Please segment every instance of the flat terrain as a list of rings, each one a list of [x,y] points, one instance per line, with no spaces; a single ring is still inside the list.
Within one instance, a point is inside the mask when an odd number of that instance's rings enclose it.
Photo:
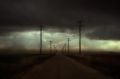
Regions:
[[[51,55],[42,55],[36,54],[38,55],[34,54],[18,54],[20,55],[16,54],[12,54],[10,55],[0,55],[0,79],[15,79],[13,77],[18,74],[22,72],[26,72],[28,70],[32,70],[30,69],[36,65],[36,64],[40,64],[44,62],[53,56]]]
[[[64,56],[55,56],[42,63],[43,64],[38,64],[33,67],[29,70],[25,71],[27,72],[20,73],[14,78],[18,79],[113,79],[105,75],[98,71],[84,65],[68,57]]]
[[[11,52],[6,51],[2,51],[0,52],[4,52],[4,54],[1,54],[0,57],[0,79],[112,79],[110,78],[116,79],[120,79],[120,55],[119,53],[109,52],[81,52],[83,53],[81,57],[81,55],[76,53],[77,52],[72,52],[68,54],[62,53],[61,54],[49,53],[49,51],[44,53],[45,54],[40,55],[39,52],[32,51],[27,51],[27,54],[26,51],[14,51],[12,55]],[[35,54],[33,54],[33,52],[37,53]],[[9,53],[6,53],[7,52]],[[16,53],[18,54],[15,54]]]

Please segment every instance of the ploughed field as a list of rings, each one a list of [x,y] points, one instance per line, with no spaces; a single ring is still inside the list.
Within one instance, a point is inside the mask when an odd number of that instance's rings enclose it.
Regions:
[[[44,53],[46,54],[39,55],[40,51],[21,51],[23,50],[19,51],[18,50],[16,51],[7,51],[1,50],[0,53],[1,51],[0,58],[0,79],[14,79],[15,76],[21,73],[25,73],[29,70],[31,69],[36,65],[44,63],[46,61],[47,61],[53,57],[56,56],[55,59],[59,59],[58,60],[62,63],[63,60],[64,62],[64,58],[68,57],[77,62],[91,68],[101,72],[102,73],[113,78],[114,79],[120,79],[120,55],[119,53],[111,52],[80,52],[83,54],[78,54],[78,52],[75,52],[73,51],[69,53],[59,52],[59,54],[57,54],[58,52],[51,53],[48,51]],[[62,56],[67,56],[65,57],[60,57]],[[57,60],[55,61],[57,64]],[[67,59],[66,63],[68,61]],[[55,64],[53,63],[52,63],[53,65]],[[57,57],[58,55],[58,58]]]
[[[13,52],[9,51],[11,52],[7,51],[2,51],[4,50],[0,51],[1,52],[3,53],[1,54],[0,55],[0,79],[13,79],[14,76],[22,72],[25,72],[33,67],[34,65],[42,63],[54,55],[39,55],[40,52],[38,51],[23,51],[25,52],[21,51],[15,51]]]
[[[79,56],[75,55],[77,56],[71,56],[70,54],[70,58],[71,57],[77,61],[93,68],[101,72],[114,78],[115,79],[120,79],[120,53],[119,52],[115,53],[117,52],[95,52],[89,51],[91,52],[86,51],[85,52],[81,52],[81,56],[77,55]]]

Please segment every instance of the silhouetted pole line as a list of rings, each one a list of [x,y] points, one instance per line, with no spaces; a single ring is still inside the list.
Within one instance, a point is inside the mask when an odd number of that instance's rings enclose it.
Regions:
[[[79,26],[78,24],[79,28],[79,54],[81,54],[81,33],[82,21],[81,20],[78,22]]]
[[[55,45],[53,45],[54,49],[55,54],[57,51],[57,49]]]
[[[66,52],[66,42],[65,44],[65,54]]]
[[[68,38],[68,55],[69,53],[69,44],[70,38]]]
[[[53,44],[54,50],[56,50],[56,46],[54,45]]]
[[[40,54],[42,54],[42,35],[43,25],[40,25]]]
[[[50,53],[52,53],[52,41],[51,40],[49,41],[50,45]]]
[[[63,46],[62,51],[64,53],[66,53],[66,42]]]
[[[61,51],[62,55],[64,52],[64,46],[63,44]]]

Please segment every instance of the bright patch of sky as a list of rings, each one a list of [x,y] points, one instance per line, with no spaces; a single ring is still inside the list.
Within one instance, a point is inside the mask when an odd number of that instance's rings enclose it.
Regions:
[[[8,35],[2,36],[0,36],[0,48],[15,48],[13,49],[17,48],[32,49],[39,49],[40,47],[40,31],[25,31],[23,32],[13,32]],[[53,41],[52,45],[55,45],[57,49],[61,49],[66,42],[67,45],[67,39],[70,38],[70,48],[76,48],[74,49],[78,48],[78,36],[74,34],[70,34],[55,32],[56,33],[52,32],[43,31],[43,44],[42,42],[43,46],[43,49],[49,49],[49,41]]]
[[[4,36],[0,36],[0,48],[11,48],[15,49],[15,48],[19,49],[17,48],[24,49],[40,49],[40,31],[25,31],[21,32],[13,32],[9,34]],[[79,47],[79,38],[78,34],[68,33],[57,32],[43,31],[43,49],[49,49],[50,45],[49,46],[49,41],[53,41],[52,44],[54,47],[55,45],[57,49],[62,49],[64,45],[68,43],[68,38],[70,38],[70,49],[78,49]],[[111,40],[107,40],[91,39],[87,38],[85,35],[81,35],[81,50],[95,50],[112,51],[120,51],[120,41]]]

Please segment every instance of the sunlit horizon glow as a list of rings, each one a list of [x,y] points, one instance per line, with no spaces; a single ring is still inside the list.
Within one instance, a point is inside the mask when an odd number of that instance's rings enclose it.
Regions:
[[[81,40],[81,42],[82,50],[91,51],[89,50],[96,51],[106,51],[119,52],[120,50],[120,41],[118,40],[108,40],[94,39],[90,39],[86,37],[82,37]]]
[[[39,50],[40,48],[40,31],[24,31],[22,32],[13,32],[8,35],[2,36],[0,36],[0,47],[1,49],[5,48],[14,49],[29,49],[29,50],[33,49],[37,50],[35,49]],[[78,48],[78,38],[76,34],[70,34],[66,33],[56,32],[43,31],[43,38],[42,42],[43,46],[42,45],[43,49],[43,50],[51,48],[50,47],[49,42],[50,40],[53,41],[52,46],[53,44],[52,48],[54,51],[54,46],[55,46],[57,50],[61,50],[62,49],[64,44],[66,43],[67,45],[67,38],[70,38],[70,49],[74,49]]]
[[[8,35],[2,36],[0,36],[0,49],[8,48],[9,49],[18,49],[35,50],[39,50],[40,48],[40,31],[24,31],[22,32],[12,32]],[[49,50],[50,46],[49,40],[50,41],[51,39],[52,43],[52,47],[53,51],[54,49],[58,50],[62,50],[63,47],[66,43],[66,49],[67,47],[67,43],[68,43],[67,39],[70,38],[70,50],[78,50],[79,48],[79,38],[78,34],[73,33],[57,32],[43,31],[43,38],[42,42],[43,46],[42,46],[43,48],[41,49],[45,50]],[[108,40],[94,39],[90,39],[84,35],[81,35],[81,51],[91,51],[89,50],[96,51],[110,51],[119,52],[120,50],[120,41],[118,40],[119,41],[113,40]]]

